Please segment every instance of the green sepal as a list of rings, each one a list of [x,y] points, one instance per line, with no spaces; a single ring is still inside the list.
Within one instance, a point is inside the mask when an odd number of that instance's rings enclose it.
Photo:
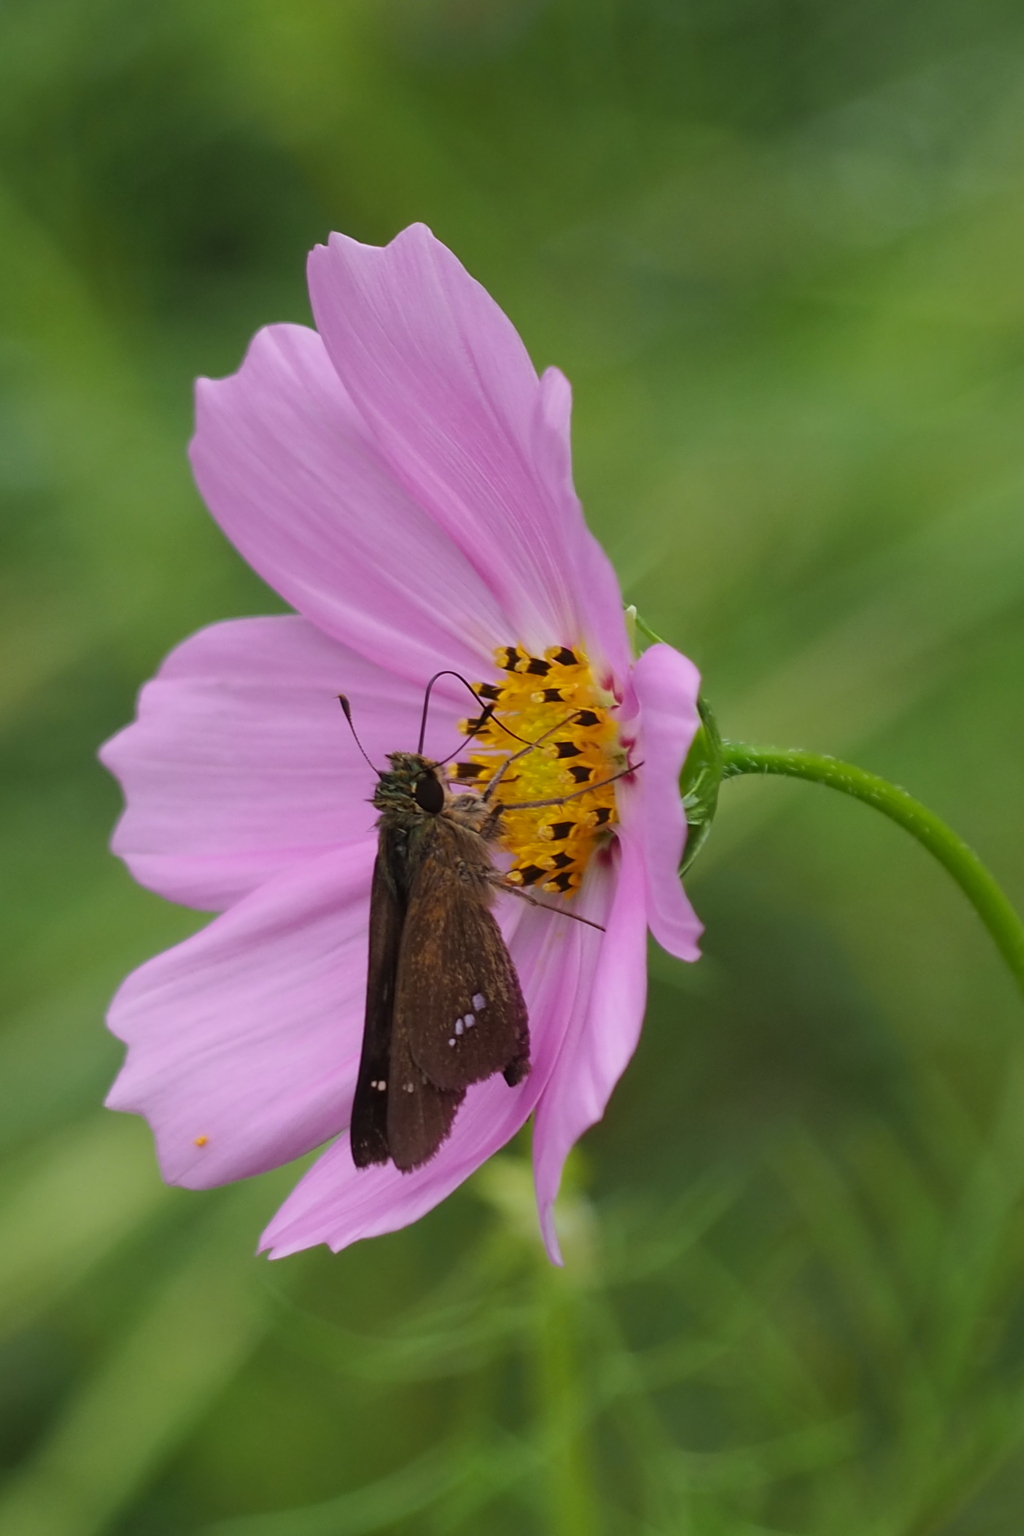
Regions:
[[[688,835],[680,875],[687,872],[706,840],[717,809],[719,788],[725,768],[722,740],[713,714],[706,700],[699,694],[697,704],[700,722],[682,769],[680,786],[684,810],[688,826]]]

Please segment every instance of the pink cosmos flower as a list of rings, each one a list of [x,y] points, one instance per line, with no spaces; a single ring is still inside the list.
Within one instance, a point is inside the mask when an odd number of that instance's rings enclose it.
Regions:
[[[633,661],[616,576],[585,525],[570,473],[570,385],[554,367],[538,378],[517,332],[498,306],[424,226],[411,226],[383,249],[335,235],[309,257],[309,286],[317,330],[282,323],[259,332],[235,376],[199,382],[192,460],[197,482],[220,528],[296,614],[223,622],[185,640],[142,691],[137,719],[101,752],[127,796],[113,846],[140,882],[171,900],[221,914],[201,932],[132,973],[113,1000],[109,1024],[129,1052],[107,1103],[148,1118],[166,1181],[198,1189],[253,1175],[328,1144],[271,1222],[260,1244],[277,1258],[322,1241],[334,1248],[405,1225],[431,1209],[534,1116],[533,1150],[540,1221],[551,1257],[559,1258],[551,1211],[568,1150],[603,1110],[636,1045],[645,1007],[647,927],[672,955],[695,960],[700,926],[677,879],[685,834],[678,775],[697,726],[697,670],[683,655],[660,643]],[[409,1174],[388,1165],[356,1170],[346,1135],[361,1044],[371,869],[375,852],[373,776],[345,729],[335,696],[346,692],[369,757],[415,748],[425,681],[443,667],[477,682],[520,682],[523,665],[571,647],[581,675],[638,771],[615,786],[614,835],[578,857],[583,882],[567,906],[606,931],[500,896],[497,912],[531,1016],[532,1072],[512,1089],[498,1076],[470,1088],[448,1139],[431,1162]],[[449,677],[435,687],[425,750],[440,759],[456,748],[468,698]],[[509,646],[521,646],[519,673],[498,665]]]

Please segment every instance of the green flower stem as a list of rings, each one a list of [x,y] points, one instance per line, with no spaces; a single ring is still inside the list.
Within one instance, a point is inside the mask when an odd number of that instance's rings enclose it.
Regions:
[[[914,836],[946,868],[975,909],[999,949],[1023,994],[1024,990],[1024,925],[998,884],[973,851],[942,820],[906,792],[882,778],[853,765],[808,751],[753,747],[727,741],[722,744],[724,762],[723,779],[746,774],[769,774],[793,777],[824,785],[872,805]]]
[[[547,1518],[545,1529],[552,1536],[598,1536],[604,1527],[599,1508],[590,1422],[594,1411],[585,1380],[585,1359],[581,1331],[586,1315],[584,1298],[573,1278],[541,1259],[545,1267],[537,1275],[536,1315],[537,1347],[536,1361],[540,1434],[538,1443],[547,1483]]]

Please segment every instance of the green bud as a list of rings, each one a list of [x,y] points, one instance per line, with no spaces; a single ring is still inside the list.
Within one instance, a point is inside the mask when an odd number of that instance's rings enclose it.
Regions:
[[[701,722],[687,755],[681,775],[680,785],[684,809],[689,830],[680,875],[687,872],[707,838],[717,808],[719,787],[724,772],[724,760],[721,737],[711,709],[703,697],[698,696],[698,709]]]

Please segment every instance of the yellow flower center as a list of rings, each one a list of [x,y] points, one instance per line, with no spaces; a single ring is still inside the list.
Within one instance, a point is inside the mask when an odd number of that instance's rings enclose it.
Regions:
[[[610,710],[617,701],[596,684],[582,648],[552,647],[536,658],[517,645],[499,648],[495,657],[505,677],[494,683],[476,684],[476,692],[495,707],[491,719],[477,731],[475,719],[461,722],[462,731],[473,738],[468,757],[449,766],[451,779],[483,789],[512,757],[492,796],[505,807],[536,801],[562,802],[529,809],[509,809],[504,813],[502,844],[514,857],[507,879],[551,893],[570,895],[578,888],[591,855],[608,837],[617,820],[614,783],[607,782],[628,766]],[[515,739],[539,744],[525,751]]]

